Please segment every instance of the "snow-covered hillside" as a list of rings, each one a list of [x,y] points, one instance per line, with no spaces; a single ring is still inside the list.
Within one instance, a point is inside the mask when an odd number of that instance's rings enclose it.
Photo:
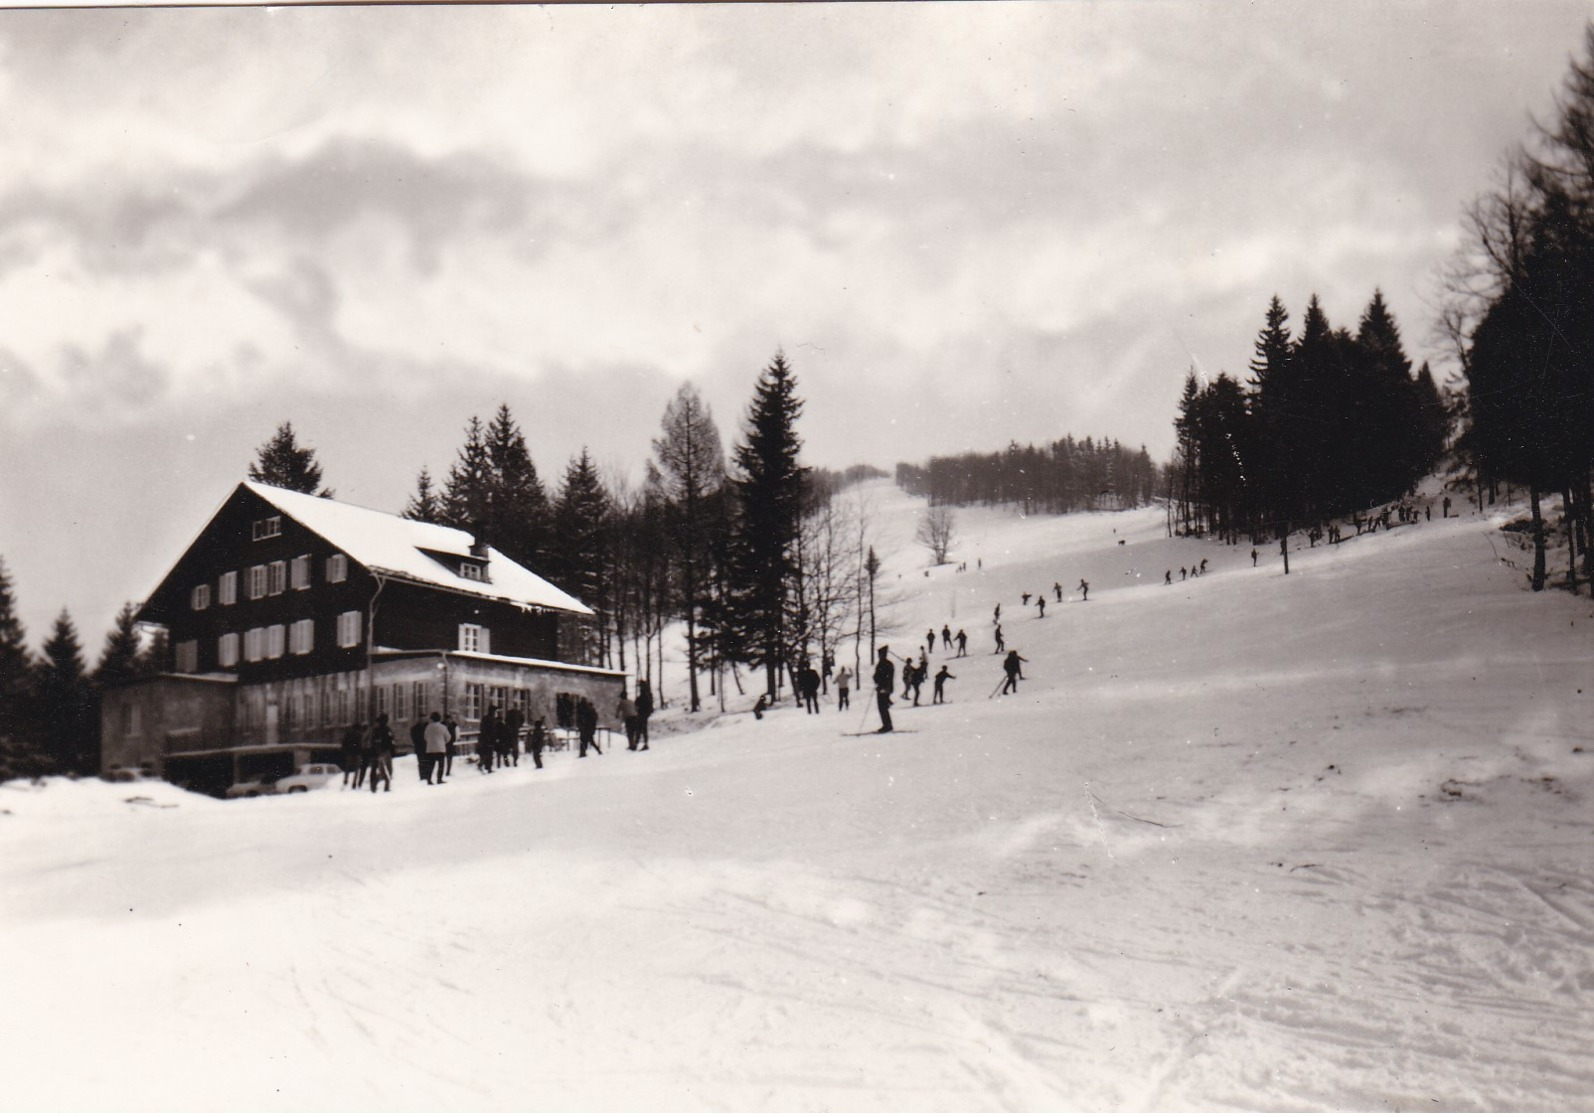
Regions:
[[[971,655],[953,660],[948,705],[894,708],[901,734],[876,737],[867,694],[813,717],[785,705],[757,723],[743,710],[628,752],[419,786],[407,760],[390,796],[339,791],[223,804],[158,785],[53,782],[0,788],[0,1030],[8,1108],[399,1109],[1594,1109],[1594,774],[1589,599],[1525,591],[1487,517],[1435,520],[1293,553],[1287,578],[1275,551],[1165,538],[1159,511],[1022,519],[1004,511],[960,510],[954,564],[925,573],[911,534],[922,503],[876,486],[899,651],[916,650],[927,627],[967,630]],[[1007,642],[1029,661],[1017,696],[989,697],[1001,680],[989,622],[999,601]],[[1042,620],[1019,594],[1065,588]],[[1180,582],[1178,568],[1206,560],[1207,574]]]

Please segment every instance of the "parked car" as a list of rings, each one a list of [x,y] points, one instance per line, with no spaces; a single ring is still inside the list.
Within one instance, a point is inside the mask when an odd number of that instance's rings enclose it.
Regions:
[[[228,799],[256,797],[262,795],[278,794],[279,790],[276,779],[269,776],[260,775],[242,779],[228,787],[223,796]]]
[[[142,765],[114,765],[106,770],[102,778],[109,782],[133,782],[139,780],[153,778],[153,772],[148,768]]]
[[[307,792],[312,789],[323,787],[342,776],[342,770],[337,764],[327,763],[308,763],[300,766],[295,773],[277,781],[276,790],[281,793]]]

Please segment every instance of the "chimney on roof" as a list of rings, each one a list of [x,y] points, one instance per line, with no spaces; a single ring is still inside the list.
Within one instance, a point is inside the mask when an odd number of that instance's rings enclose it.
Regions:
[[[485,520],[475,520],[471,522],[472,542],[469,550],[473,557],[485,560],[488,554],[487,534]]]

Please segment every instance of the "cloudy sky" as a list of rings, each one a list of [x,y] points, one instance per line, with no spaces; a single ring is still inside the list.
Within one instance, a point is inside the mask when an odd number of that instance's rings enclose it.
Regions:
[[[509,402],[548,481],[585,445],[611,470],[638,474],[665,403],[684,379],[703,390],[728,441],[736,434],[758,369],[784,347],[808,402],[802,430],[810,463],[839,467],[1090,433],[1169,453],[1173,411],[1186,369],[1243,371],[1268,298],[1277,291],[1295,316],[1316,291],[1334,321],[1352,325],[1376,286],[1387,293],[1414,357],[1438,357],[1429,340],[1434,270],[1456,245],[1458,213],[1550,100],[1594,6],[1572,2],[1137,3],[0,11],[0,545],[33,643],[69,607],[92,659],[120,602],[144,598],[284,418],[314,447],[339,498],[396,512],[422,466],[444,475],[470,416]]]

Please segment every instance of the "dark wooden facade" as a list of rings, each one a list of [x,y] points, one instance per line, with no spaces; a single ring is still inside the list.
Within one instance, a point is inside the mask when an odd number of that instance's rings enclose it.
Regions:
[[[238,486],[144,604],[138,619],[167,629],[168,675],[119,688],[106,697],[113,714],[102,723],[102,767],[135,762],[163,771],[172,763],[208,765],[203,786],[262,763],[287,763],[264,749],[299,758],[336,744],[349,724],[386,712],[397,722],[433,708],[456,714],[468,734],[486,703],[512,701],[553,724],[556,700],[565,694],[587,697],[608,722],[624,673],[560,662],[560,626],[583,615],[494,597],[489,581],[480,595],[447,585],[465,563],[488,564],[485,547],[454,555],[416,547],[448,573],[442,584],[428,584],[412,570],[402,574],[367,567],[246,485]],[[223,592],[230,574],[234,592]]]

